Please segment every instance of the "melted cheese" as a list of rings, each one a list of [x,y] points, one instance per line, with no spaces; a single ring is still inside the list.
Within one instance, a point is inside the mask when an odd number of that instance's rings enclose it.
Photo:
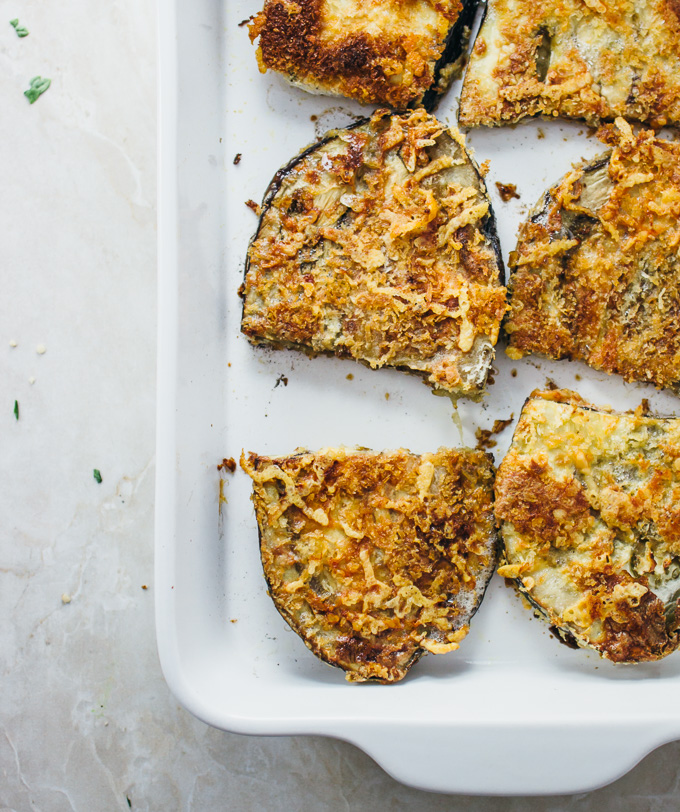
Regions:
[[[345,95],[367,103],[387,104],[401,109],[419,101],[438,79],[438,62],[445,53],[448,37],[464,7],[459,0],[324,0],[320,2],[280,0],[268,0],[250,25],[251,40],[260,39],[257,55],[261,70],[273,69],[284,74],[296,85],[313,92]]]
[[[617,662],[651,660],[666,656],[680,644],[680,621],[677,604],[680,593],[680,476],[675,464],[680,457],[680,420],[645,417],[639,414],[619,414],[597,410],[569,391],[534,393],[523,409],[511,448],[501,464],[496,481],[496,511],[505,547],[500,574],[512,579],[551,623],[574,637],[580,644],[596,648],[602,655]]]
[[[465,126],[496,125],[518,121],[525,116],[540,114],[584,119],[593,123],[622,116],[659,126],[680,121],[680,38],[679,5],[676,0],[648,0],[642,4],[624,0],[561,0],[549,3],[542,0],[489,0],[486,16],[472,51],[461,97],[460,122]]]
[[[346,670],[351,682],[371,679],[388,682],[398,680],[424,652],[439,653],[455,650],[468,632],[470,618],[479,604],[495,565],[496,545],[492,503],[493,466],[489,457],[480,451],[443,449],[420,457],[403,450],[379,453],[340,448],[298,453],[290,457],[272,458],[243,454],[240,464],[253,480],[253,495],[260,534],[262,562],[272,597],[282,615],[319,657]]]
[[[602,138],[615,147],[609,155],[570,173],[552,189],[520,228],[517,248],[511,255],[511,296],[505,328],[510,338],[508,353],[514,360],[534,351],[552,357],[584,360],[594,368],[622,375],[626,380],[647,382],[677,390],[680,386],[680,325],[677,318],[680,299],[680,144],[657,138],[647,130],[634,135],[627,123],[618,118],[616,126],[601,131]]]
[[[489,369],[505,305],[505,289],[500,283],[500,262],[489,232],[491,214],[483,182],[455,134],[421,110],[410,114],[388,117],[380,111],[368,123],[351,130],[337,132],[284,172],[277,190],[265,208],[258,233],[249,248],[242,330],[254,342],[352,357],[374,367],[394,366],[422,374],[434,388],[472,397],[480,396]]]

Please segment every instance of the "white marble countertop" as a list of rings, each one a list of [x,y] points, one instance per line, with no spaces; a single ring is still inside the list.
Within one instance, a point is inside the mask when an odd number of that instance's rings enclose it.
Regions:
[[[59,812],[63,810],[362,810],[366,809],[481,810],[677,810],[680,804],[680,744],[666,745],[612,786],[581,796],[527,799],[469,798],[429,794],[399,785],[354,746],[317,738],[249,738],[212,730],[183,711],[169,691],[158,666],[153,619],[153,549],[156,289],[156,22],[154,0],[116,0],[100,3],[0,0],[0,152],[3,177],[0,321],[1,532],[0,539],[0,655],[2,666],[0,758],[0,810]],[[52,87],[31,106],[22,94],[35,74],[51,78]],[[30,33],[21,39],[8,23],[17,16]]]

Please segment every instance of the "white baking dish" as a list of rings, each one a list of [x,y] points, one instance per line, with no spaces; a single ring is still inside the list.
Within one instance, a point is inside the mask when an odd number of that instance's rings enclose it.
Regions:
[[[358,444],[378,449],[405,446],[419,452],[445,445],[474,444],[475,429],[518,413],[526,396],[549,377],[597,402],[631,409],[647,396],[656,412],[674,413],[676,398],[599,375],[578,364],[508,360],[499,349],[496,380],[483,404],[461,403],[462,438],[447,399],[434,397],[418,379],[390,371],[371,371],[351,362],[252,349],[239,333],[240,300],[237,295],[248,240],[257,222],[244,200],[260,200],[271,175],[322,130],[366,111],[350,103],[289,89],[277,76],[258,74],[246,28],[237,23],[257,11],[257,0],[169,0],[160,3],[159,341],[156,548],[156,599],[158,642],[163,671],[174,694],[192,713],[218,728],[249,734],[323,734],[355,742],[399,780],[429,790],[493,794],[565,793],[596,787],[621,775],[654,747],[680,736],[680,656],[638,667],[615,667],[592,654],[561,647],[496,575],[459,653],[423,659],[402,683],[391,686],[346,684],[342,673],[319,662],[280,618],[265,592],[247,477],[241,472],[224,476],[222,511],[217,463],[224,457],[238,458],[241,449],[284,454],[299,446]],[[468,137],[479,162],[491,160],[489,183],[506,258],[522,215],[574,160],[603,150],[581,125],[534,122],[512,129],[475,132]],[[516,183],[522,200],[500,203],[493,182]],[[455,124],[456,86],[439,105],[438,117]],[[497,461],[510,441],[512,427],[498,438]]]

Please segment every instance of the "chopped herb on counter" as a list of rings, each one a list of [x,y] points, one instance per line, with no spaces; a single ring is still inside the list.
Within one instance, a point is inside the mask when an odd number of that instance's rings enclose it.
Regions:
[[[15,399],[13,412],[16,420],[20,419],[19,418],[19,405],[17,399],[16,401]]]
[[[102,476],[99,470],[97,469],[93,469],[93,474],[94,478],[97,482],[98,483],[102,483]]]
[[[14,28],[18,36],[18,37],[22,38],[28,36],[29,32],[25,27],[19,25],[18,17],[10,21],[10,25]]]
[[[39,76],[35,76],[30,82],[30,86],[28,90],[23,92],[24,94],[32,105],[50,86],[51,79],[44,79]]]

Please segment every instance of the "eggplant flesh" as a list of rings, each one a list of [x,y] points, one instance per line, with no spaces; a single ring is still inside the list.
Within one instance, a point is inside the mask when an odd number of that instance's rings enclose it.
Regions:
[[[502,263],[491,207],[481,173],[465,150],[461,137],[421,109],[395,116],[382,111],[348,129],[333,131],[278,172],[265,194],[259,227],[249,247],[243,290],[244,303],[241,329],[253,343],[352,358],[375,368],[390,366],[422,376],[435,390],[478,399],[483,393],[506,305]]]
[[[272,70],[279,72],[292,84],[309,92],[351,97],[362,103],[384,105],[397,109],[422,105],[431,110],[453,79],[460,75],[478,0],[445,0],[436,4],[425,0],[392,0],[371,4],[355,0],[321,0],[317,2],[301,0],[293,13],[287,0],[266,0],[263,10],[255,16],[249,27],[252,41],[258,40],[257,59],[261,71]]]
[[[640,131],[636,136],[621,118],[602,135],[614,147],[610,152],[576,168],[549,190],[519,230],[517,247],[510,256],[509,311],[503,326],[509,338],[507,354],[516,360],[530,353],[584,361],[593,367],[625,378],[680,392],[680,258],[676,249],[680,241],[680,182],[677,172],[680,144],[657,138],[652,131]]]
[[[678,601],[680,594],[680,420],[598,409],[568,390],[533,393],[523,408],[510,449],[500,465],[496,480],[496,516],[504,546],[498,573],[511,580],[563,642],[597,650],[602,657],[621,664],[662,659],[680,646],[680,619]]]
[[[593,126],[620,117],[647,123],[656,128],[680,122],[680,56],[678,42],[680,5],[674,0],[647,0],[643,2],[562,0],[547,4],[521,0],[488,0],[484,20],[473,45],[461,95],[459,122],[464,127],[512,124],[527,116],[543,115],[585,120]]]
[[[488,454],[468,449],[445,449],[417,456],[404,449],[376,453],[367,449],[328,448],[315,452],[301,450],[285,458],[243,454],[240,464],[253,480],[253,498],[259,531],[261,558],[270,596],[282,617],[320,659],[345,671],[348,681],[392,683],[400,680],[423,654],[456,651],[466,634],[497,563],[498,542],[493,513],[493,460]]]

